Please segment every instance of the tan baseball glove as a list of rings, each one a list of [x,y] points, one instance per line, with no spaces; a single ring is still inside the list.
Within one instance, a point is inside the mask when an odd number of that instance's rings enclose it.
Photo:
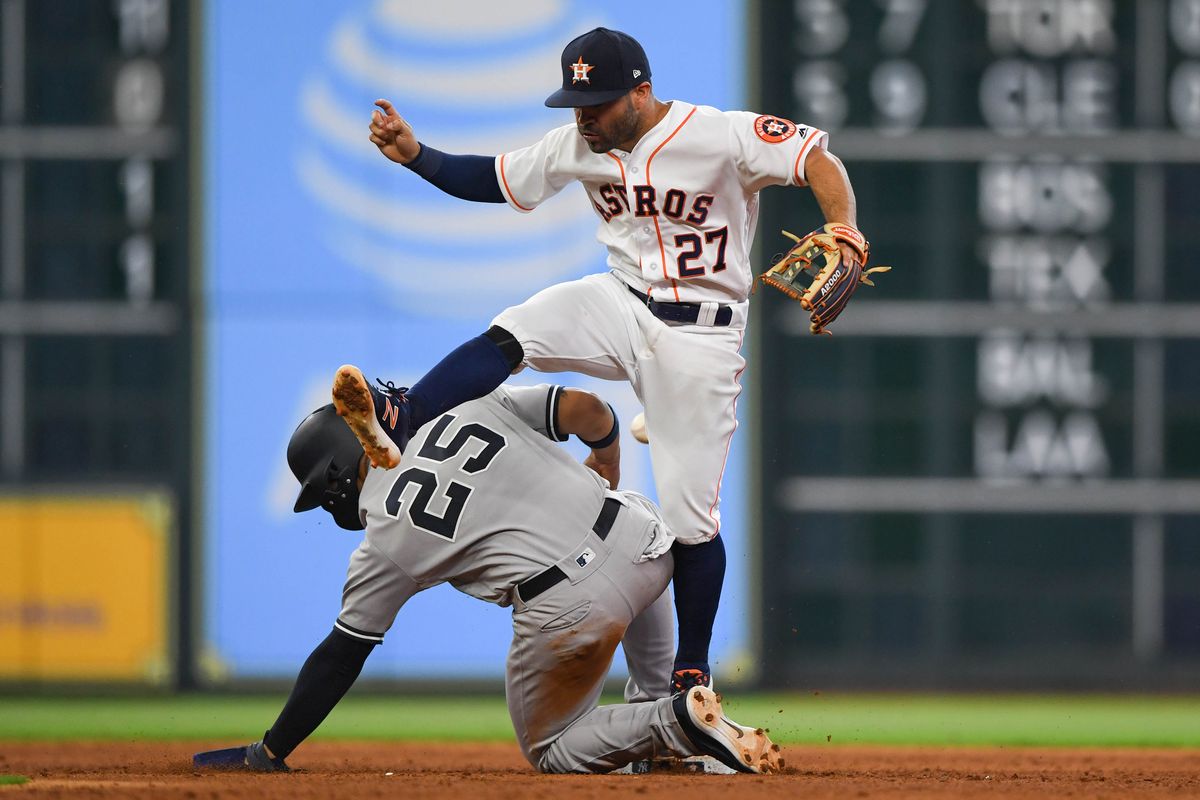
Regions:
[[[860,283],[874,286],[868,276],[873,273],[889,271],[891,267],[881,266],[865,269],[869,254],[869,245],[860,232],[851,226],[840,223],[829,223],[801,238],[787,231],[781,232],[797,243],[780,260],[757,279],[797,300],[810,315],[811,323],[810,329],[813,334],[830,333],[825,329],[842,312]]]

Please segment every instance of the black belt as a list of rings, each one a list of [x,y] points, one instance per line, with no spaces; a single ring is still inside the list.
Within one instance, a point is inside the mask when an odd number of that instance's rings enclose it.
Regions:
[[[626,287],[645,304],[653,315],[665,321],[685,323],[696,323],[702,310],[702,304],[694,303],[682,303],[660,302],[655,300],[631,287]],[[719,305],[712,326],[728,326],[732,319],[732,307],[728,305]]]
[[[552,565],[547,569],[528,579],[517,586],[517,591],[522,601],[527,603],[539,595],[567,578],[567,574],[557,565]],[[591,530],[602,540],[606,540],[622,504],[614,498],[607,497]]]

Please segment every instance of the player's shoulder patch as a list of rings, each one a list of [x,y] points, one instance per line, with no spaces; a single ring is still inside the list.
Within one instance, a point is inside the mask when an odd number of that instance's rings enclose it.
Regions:
[[[766,142],[773,144],[780,143],[799,133],[803,136],[807,129],[799,126],[787,119],[771,115],[759,115],[754,122],[754,129],[759,138]]]

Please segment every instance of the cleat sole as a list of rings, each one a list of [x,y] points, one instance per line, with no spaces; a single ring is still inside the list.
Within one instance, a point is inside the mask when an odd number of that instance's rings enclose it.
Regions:
[[[360,369],[352,365],[344,365],[337,370],[332,389],[332,398],[337,414],[343,418],[361,444],[372,466],[391,470],[400,463],[401,453],[383,430],[376,417],[374,404],[367,382]]]
[[[699,687],[690,691],[688,697],[688,711],[694,722],[705,730],[711,739],[719,743],[735,760],[727,765],[733,767],[735,763],[740,771],[761,774],[779,773],[782,769],[783,763],[779,746],[773,743],[763,728],[752,728],[740,725],[724,716],[720,696],[709,689]]]

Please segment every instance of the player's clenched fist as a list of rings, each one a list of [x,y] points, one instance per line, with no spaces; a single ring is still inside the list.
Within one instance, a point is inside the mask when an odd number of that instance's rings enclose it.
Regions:
[[[370,141],[376,145],[384,156],[397,163],[406,164],[418,155],[420,146],[411,127],[400,115],[387,99],[379,99],[374,103],[379,109],[372,112],[370,127]]]

